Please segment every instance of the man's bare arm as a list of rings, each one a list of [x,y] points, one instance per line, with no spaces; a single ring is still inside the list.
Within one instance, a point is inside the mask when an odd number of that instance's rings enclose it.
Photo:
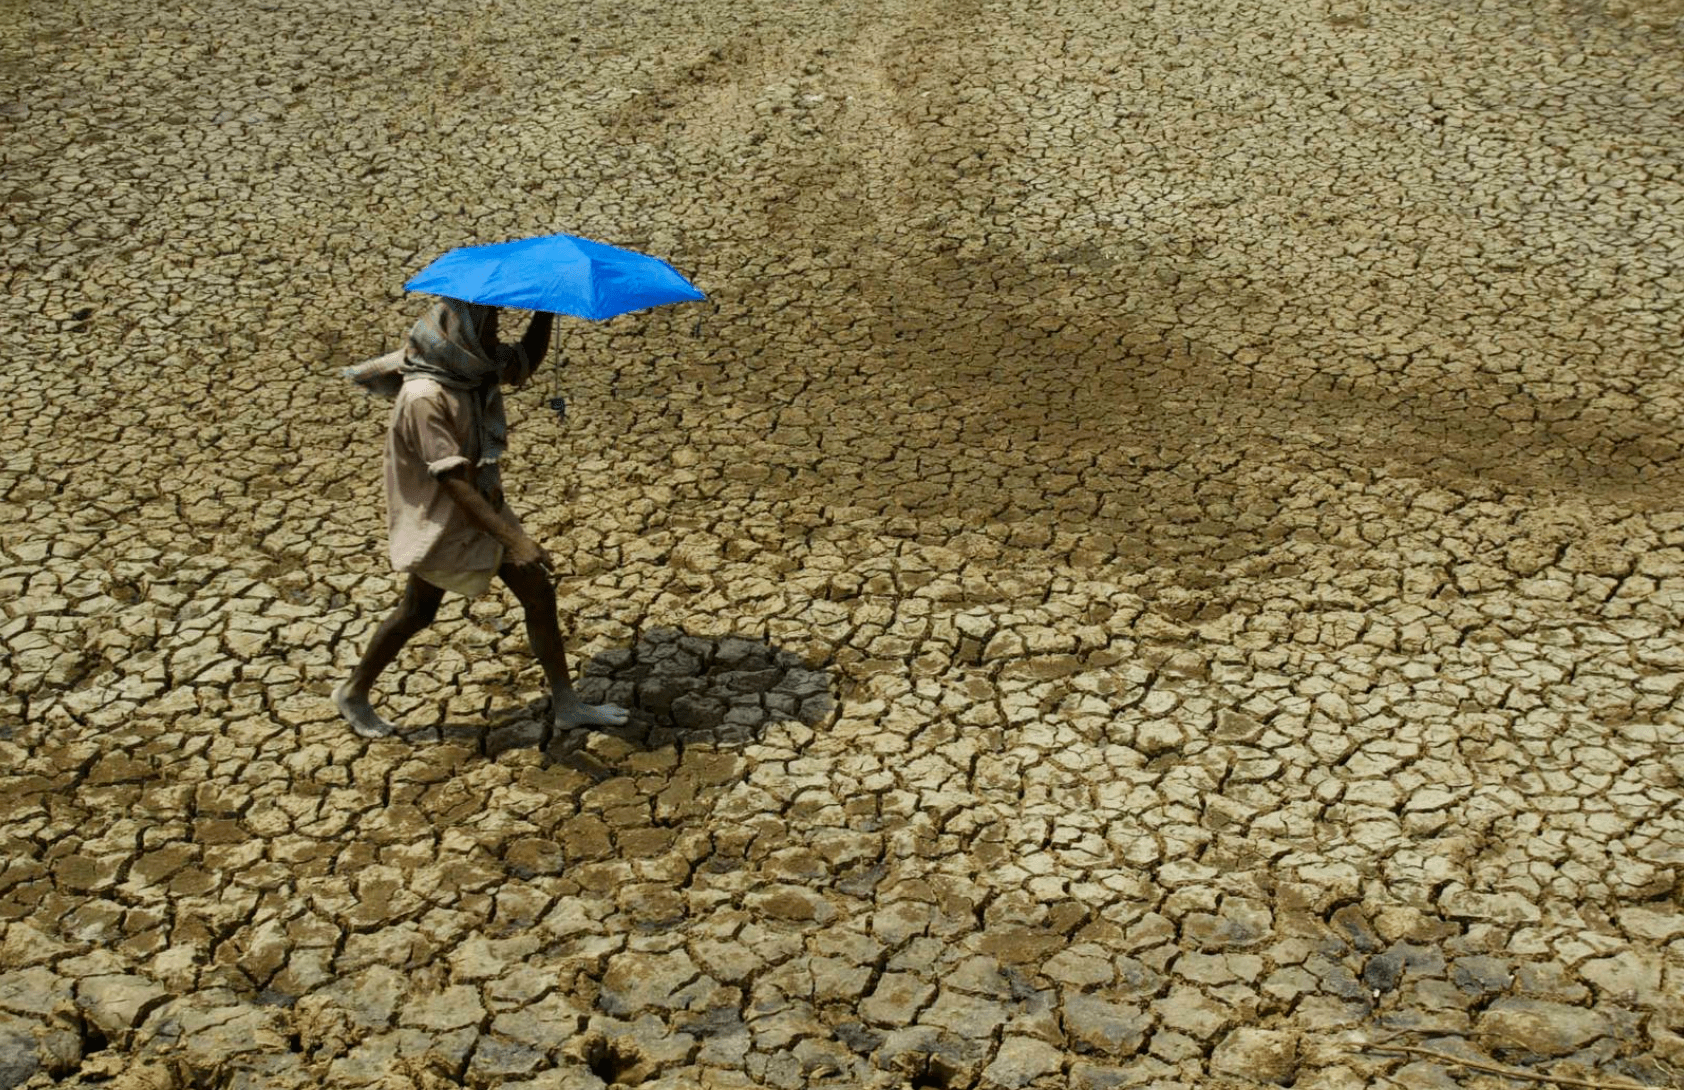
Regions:
[[[535,313],[524,334],[520,343],[533,370],[536,371],[547,353],[551,338],[554,315],[549,312],[540,311]]]
[[[516,526],[502,517],[469,481],[470,467],[463,466],[444,475],[440,480],[446,492],[476,526],[490,534],[505,547],[507,561],[519,565],[537,563],[547,569],[553,569],[553,562],[549,554]]]

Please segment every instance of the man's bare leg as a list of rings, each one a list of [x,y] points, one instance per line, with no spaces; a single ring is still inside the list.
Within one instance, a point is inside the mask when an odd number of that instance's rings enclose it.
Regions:
[[[395,726],[373,710],[369,697],[373,684],[381,673],[396,657],[408,640],[432,623],[444,593],[442,589],[412,574],[400,604],[377,628],[361,660],[348,679],[335,688],[332,697],[340,713],[358,735],[367,738],[386,737],[394,732]]]
[[[615,726],[625,723],[628,717],[627,710],[611,704],[589,705],[580,698],[573,688],[565,657],[564,642],[559,628],[554,588],[547,573],[537,563],[521,565],[506,563],[499,569],[499,576],[520,601],[530,642],[535,656],[544,670],[551,690],[553,724],[560,727]]]

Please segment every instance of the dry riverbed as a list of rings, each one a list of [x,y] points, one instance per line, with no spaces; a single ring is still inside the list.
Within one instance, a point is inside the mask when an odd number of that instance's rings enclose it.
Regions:
[[[1488,1084],[1475,1063],[1675,1087],[1684,1061],[1684,454],[1683,55],[1675,0],[1216,0],[625,4],[334,0],[0,3],[0,249],[7,286],[0,442],[0,1088],[873,1087],[1446,1087]],[[336,721],[328,699],[400,587],[384,564],[378,462],[385,415],[337,370],[394,346],[421,306],[400,284],[444,248],[563,229],[660,253],[693,277],[710,302],[559,329],[564,365],[513,397],[512,501],[566,569],[561,598],[588,688],[638,709],[627,730],[551,733],[512,598],[453,599],[377,695],[404,734],[366,743]]]

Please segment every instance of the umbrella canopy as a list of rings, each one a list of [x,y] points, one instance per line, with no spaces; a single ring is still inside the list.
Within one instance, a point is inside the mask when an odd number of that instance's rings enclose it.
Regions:
[[[406,290],[436,294],[474,303],[560,313],[601,321],[628,312],[669,303],[701,300],[706,297],[666,262],[651,256],[567,234],[455,249],[438,258],[406,283]]]

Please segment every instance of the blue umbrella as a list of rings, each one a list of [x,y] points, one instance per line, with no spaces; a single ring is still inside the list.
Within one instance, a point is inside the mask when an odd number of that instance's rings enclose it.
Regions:
[[[669,303],[701,300],[706,297],[667,263],[655,257],[565,234],[455,249],[438,258],[406,283],[406,290],[436,294],[475,303],[566,314],[586,319],[603,320],[623,313]]]

